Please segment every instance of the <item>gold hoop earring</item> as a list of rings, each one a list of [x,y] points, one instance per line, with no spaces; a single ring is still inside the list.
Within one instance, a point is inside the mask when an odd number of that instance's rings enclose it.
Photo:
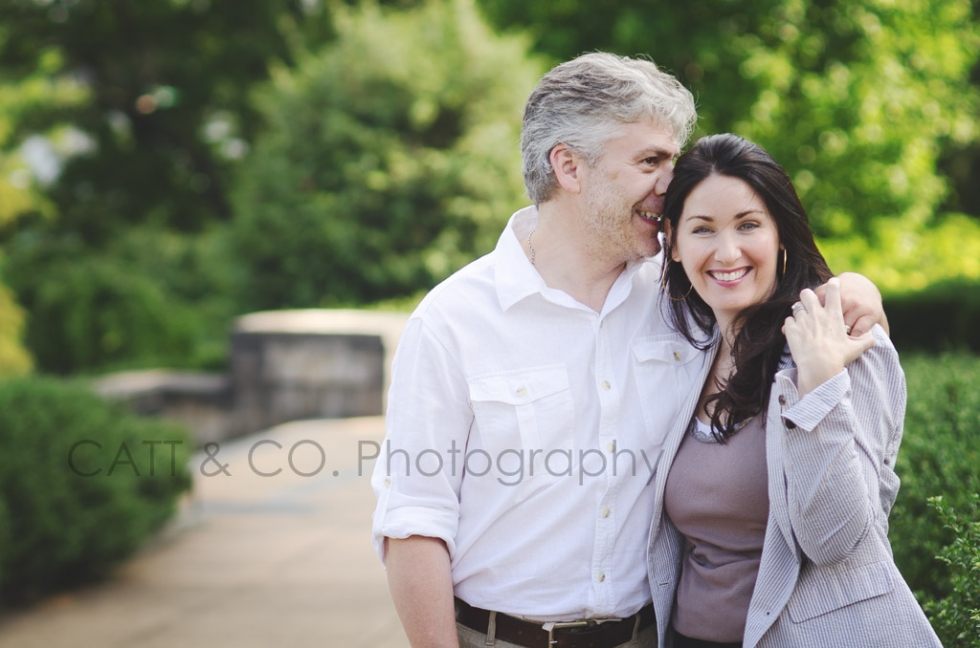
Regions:
[[[667,259],[667,265],[664,266],[662,273],[661,287],[672,301],[681,301],[685,300],[693,288],[693,284],[690,285],[688,290],[682,298],[675,298],[671,296],[668,289],[667,282],[670,264],[671,263],[676,262],[672,259]]]
[[[687,292],[683,296],[679,298],[675,298],[667,292],[669,298],[673,301],[678,302],[684,301],[690,294],[693,288],[693,284],[691,284]]]
[[[787,263],[788,253],[785,247],[782,250],[783,254],[782,277],[786,276]]]

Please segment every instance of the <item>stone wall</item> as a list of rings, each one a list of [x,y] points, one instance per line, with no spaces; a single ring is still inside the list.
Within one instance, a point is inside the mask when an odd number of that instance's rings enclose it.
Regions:
[[[166,416],[180,421],[190,428],[199,444],[259,431],[280,423],[300,419],[382,415],[392,359],[408,314],[369,311],[311,309],[254,313],[235,320],[230,339],[229,368],[226,374],[207,374],[157,370],[112,374],[95,381],[94,389],[108,398],[128,401],[138,413]]]

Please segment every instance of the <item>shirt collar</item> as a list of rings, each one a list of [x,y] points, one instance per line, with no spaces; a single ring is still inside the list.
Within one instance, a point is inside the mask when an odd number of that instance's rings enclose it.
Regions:
[[[529,296],[550,290],[536,269],[532,266],[524,250],[528,236],[536,226],[538,221],[538,212],[536,206],[527,206],[512,215],[498,240],[494,253],[495,257],[495,286],[498,299],[502,309],[506,311],[516,303]],[[630,290],[634,276],[650,259],[639,259],[628,263],[610,291],[604,311],[611,310],[624,301]]]
[[[537,226],[538,214],[536,207],[528,206],[512,215],[498,240],[495,250],[495,287],[501,308],[505,311],[519,301],[528,296],[542,291],[546,285],[525,254],[523,244],[529,233]]]

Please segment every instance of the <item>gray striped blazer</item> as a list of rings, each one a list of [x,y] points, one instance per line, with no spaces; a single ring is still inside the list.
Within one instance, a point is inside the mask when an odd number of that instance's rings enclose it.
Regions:
[[[790,362],[776,374],[766,418],[766,447],[770,509],[758,577],[750,605],[743,647],[918,648],[941,645],[894,562],[888,536],[888,516],[900,484],[893,469],[902,434],[906,397],[905,379],[896,352],[884,330],[874,326],[875,346],[849,365],[837,391],[816,390],[809,395],[826,402],[820,416],[803,409],[787,412],[800,400],[795,386],[796,370]],[[672,646],[667,633],[685,541],[663,511],[663,495],[668,471],[691,418],[682,415],[669,434],[654,477],[656,496],[648,556],[648,569],[661,646]],[[700,390],[692,390],[683,412],[693,415]]]

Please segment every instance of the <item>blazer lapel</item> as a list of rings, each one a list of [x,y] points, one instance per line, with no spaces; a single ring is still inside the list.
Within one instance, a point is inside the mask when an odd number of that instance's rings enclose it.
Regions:
[[[707,379],[717,353],[717,331],[715,339],[709,348],[704,352],[703,365],[698,375],[698,380],[684,400],[683,407],[678,410],[680,414],[673,423],[663,445],[656,464],[655,483],[655,506],[651,527],[651,541],[655,538],[662,518],[663,508],[663,498],[666,481],[670,466],[693,416],[704,384]]]

